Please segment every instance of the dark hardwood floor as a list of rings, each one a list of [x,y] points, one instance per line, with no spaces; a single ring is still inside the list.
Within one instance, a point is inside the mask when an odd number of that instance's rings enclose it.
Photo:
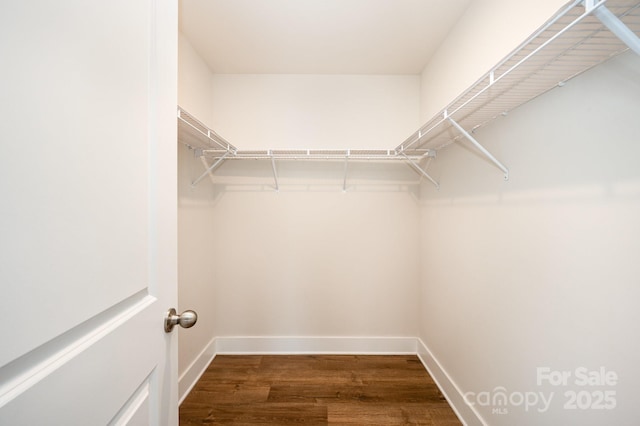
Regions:
[[[242,425],[284,425],[302,423],[308,425],[461,425],[456,416],[416,356],[226,356],[222,355],[215,358],[180,408],[180,426],[225,424]]]

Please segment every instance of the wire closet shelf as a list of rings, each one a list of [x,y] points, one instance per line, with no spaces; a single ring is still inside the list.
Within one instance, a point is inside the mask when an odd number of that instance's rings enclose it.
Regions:
[[[206,172],[210,172],[227,160],[271,160],[275,170],[275,160],[390,161],[404,161],[438,187],[438,182],[431,178],[421,164],[422,159],[434,157],[438,151],[462,139],[468,140],[508,176],[508,169],[479,143],[472,135],[476,130],[508,112],[601,63],[631,48],[640,56],[640,0],[576,0],[567,5],[534,34],[397,147],[389,150],[326,150],[318,149],[296,150],[240,150],[182,109],[178,108],[179,140],[214,162]]]

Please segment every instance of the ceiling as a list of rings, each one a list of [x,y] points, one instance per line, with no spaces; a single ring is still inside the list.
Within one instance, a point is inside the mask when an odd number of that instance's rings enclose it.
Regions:
[[[180,0],[180,29],[208,65],[212,73],[266,74],[419,74],[472,0]]]

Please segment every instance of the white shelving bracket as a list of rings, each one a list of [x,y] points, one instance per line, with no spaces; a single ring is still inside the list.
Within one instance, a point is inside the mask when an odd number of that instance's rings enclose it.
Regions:
[[[271,159],[271,162],[273,174],[275,185],[275,191],[278,192],[279,192],[279,186],[277,172],[275,161],[275,159],[271,151],[269,151],[269,155]]]
[[[591,13],[600,20],[603,25],[608,29],[632,50],[637,54],[640,55],[640,38],[613,13],[600,2],[596,2],[595,0],[585,0],[583,4],[587,13]]]
[[[467,139],[479,150],[504,173],[504,179],[508,181],[509,175],[508,168],[497,159],[469,133],[445,112],[445,118]]]
[[[400,152],[400,155],[404,157],[407,163],[417,171],[425,177],[439,190],[440,188],[439,183],[428,174],[420,165],[410,158],[403,152]],[[433,158],[432,154],[429,158]]]
[[[347,190],[347,180],[348,166],[348,162],[350,154],[350,150],[347,150],[347,152],[345,158],[344,170],[343,187],[343,192],[346,192]]]
[[[203,179],[209,174],[211,173],[222,164],[225,159],[230,153],[229,151],[223,155],[215,162],[205,170],[205,172],[193,182],[192,182],[191,186],[194,187]]]

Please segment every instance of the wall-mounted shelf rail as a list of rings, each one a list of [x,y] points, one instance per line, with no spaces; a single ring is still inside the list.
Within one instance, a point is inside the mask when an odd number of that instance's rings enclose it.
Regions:
[[[508,178],[508,168],[487,150],[473,135],[477,129],[547,91],[562,85],[570,79],[618,54],[631,49],[640,55],[640,0],[576,0],[570,3],[520,46],[396,148],[388,150],[265,150],[241,151],[182,109],[178,108],[179,140],[194,149],[206,159],[212,161],[211,165],[205,160],[206,170],[193,184],[195,185],[224,162],[230,160],[269,160],[272,165],[276,189],[279,189],[276,161],[291,160],[316,160],[345,161],[343,190],[345,190],[349,163],[353,161],[401,161],[413,168],[437,187],[439,183],[429,175],[421,161],[435,157],[436,152],[463,138],[469,141]]]
[[[186,111],[179,107],[177,111],[178,123],[178,140],[184,144],[198,150],[214,150],[222,153],[233,152],[237,152],[238,149]]]
[[[343,186],[345,191],[349,161],[390,161],[401,162],[409,164],[437,186],[437,183],[420,164],[422,160],[435,157],[435,151],[428,149],[415,149],[409,155],[393,150],[365,149],[353,150],[349,149],[339,150],[317,149],[275,150],[239,150],[223,138],[187,112],[178,107],[178,137],[179,141],[195,150],[197,154],[214,163],[207,165],[205,172],[191,184],[196,185],[203,179],[226,161],[231,160],[269,160],[272,166],[276,189],[280,188],[278,182],[276,161],[311,160],[322,161],[345,161],[345,167]]]
[[[508,169],[481,145],[472,135],[479,128],[519,106],[555,87],[562,86],[566,81],[630,48],[640,55],[640,0],[578,0],[569,4],[513,52],[396,148],[398,152],[413,154],[415,150],[432,149],[436,151],[464,138],[469,140],[508,177]]]

